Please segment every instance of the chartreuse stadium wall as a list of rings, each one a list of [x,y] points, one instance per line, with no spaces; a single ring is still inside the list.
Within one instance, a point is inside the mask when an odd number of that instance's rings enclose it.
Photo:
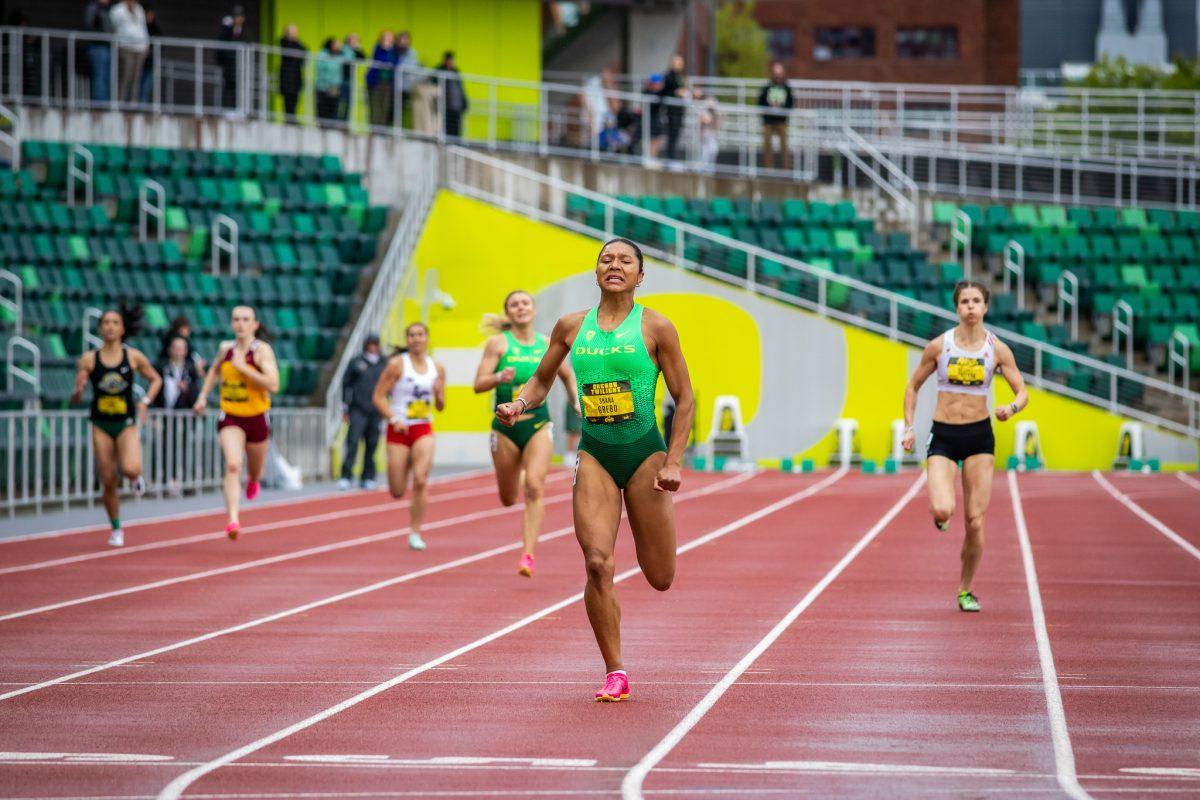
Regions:
[[[437,67],[445,50],[455,51],[458,69],[464,73],[535,82],[541,80],[541,5],[536,0],[326,0],[262,0],[262,39],[265,44],[277,45],[284,27],[291,22],[298,25],[300,38],[314,54],[327,36],[342,39],[351,31],[360,35],[362,48],[369,58],[381,30],[409,31],[422,67]],[[467,113],[463,135],[481,139],[488,134],[484,109],[488,101],[488,87],[466,81],[465,88],[476,115]],[[531,129],[518,135],[536,135],[538,91],[500,86],[495,94],[498,104],[527,106]],[[513,136],[507,118],[498,121],[496,136],[504,140]],[[365,120],[366,101],[363,95],[358,119]],[[363,92],[361,74],[356,91]]]
[[[715,396],[729,394],[739,396],[752,456],[757,459],[810,458],[819,466],[828,464],[836,446],[835,421],[843,416],[859,420],[861,456],[881,462],[891,453],[891,422],[901,416],[905,383],[920,354],[917,349],[649,260],[639,301],[670,316],[678,328],[698,400],[697,437],[708,439]],[[436,417],[439,459],[464,463],[487,463],[491,395],[476,395],[470,387],[486,336],[479,324],[484,312],[499,313],[505,294],[518,287],[532,293],[538,302],[538,328],[547,334],[560,314],[594,305],[598,293],[592,271],[600,244],[595,240],[444,191],[437,198],[414,257],[419,280],[415,297],[398,298],[383,334],[386,342],[400,343],[404,324],[420,318],[431,283],[454,300],[452,309],[436,302],[428,307],[432,351],[448,372],[447,409]],[[1031,407],[1018,418],[1037,421],[1046,467],[1053,469],[1103,469],[1112,467],[1122,418],[1095,407],[1031,388]],[[1147,428],[1147,448],[1165,465],[1196,466],[1196,443]],[[934,400],[932,380],[923,389],[919,403],[918,444],[922,452]],[[1013,423],[996,423],[997,463],[1004,465],[1014,446]],[[552,418],[560,420],[565,398],[559,388],[551,400]],[[996,380],[995,402],[1009,402],[1012,394],[1003,380]]]

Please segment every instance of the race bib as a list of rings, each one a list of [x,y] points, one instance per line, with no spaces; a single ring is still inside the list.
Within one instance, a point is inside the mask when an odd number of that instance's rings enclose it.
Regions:
[[[960,357],[948,362],[947,373],[948,379],[951,384],[966,386],[983,385],[985,377],[985,359],[977,358]]]
[[[97,405],[97,410],[100,414],[116,416],[123,416],[128,414],[128,407],[125,398],[121,396],[114,396],[106,395],[98,398]]]
[[[584,385],[582,395],[582,409],[584,418],[590,423],[603,424],[614,424],[634,418],[634,403],[630,383],[626,381],[611,381]]]
[[[249,396],[247,388],[245,384],[241,382],[234,382],[226,380],[222,384],[220,395],[222,400],[229,403],[243,403],[248,402]]]
[[[417,399],[409,402],[407,408],[407,414],[408,418],[414,420],[423,419],[427,419],[431,417],[431,411],[429,403],[424,400]]]

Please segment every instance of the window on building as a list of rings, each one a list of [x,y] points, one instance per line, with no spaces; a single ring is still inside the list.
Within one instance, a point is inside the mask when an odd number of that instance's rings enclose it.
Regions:
[[[933,27],[901,27],[896,30],[896,47],[897,57],[903,59],[953,59],[959,57],[958,29],[954,26],[937,26]]]
[[[775,28],[769,27],[765,29],[767,36],[767,44],[772,60],[787,60],[795,57],[795,33],[793,28]]]
[[[871,58],[875,57],[875,31],[874,27],[854,26],[841,26],[837,27],[816,27],[813,56],[814,60],[823,61],[834,59],[850,59]]]

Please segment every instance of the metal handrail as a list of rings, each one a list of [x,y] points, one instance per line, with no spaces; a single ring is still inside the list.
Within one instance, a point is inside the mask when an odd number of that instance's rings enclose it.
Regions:
[[[7,367],[6,390],[9,394],[14,392],[14,383],[17,379],[25,381],[33,388],[35,401],[40,393],[41,359],[40,348],[30,340],[22,336],[17,335],[9,338],[6,345],[6,359]],[[18,349],[23,350],[32,357],[32,372],[26,370],[17,366],[15,356]]]
[[[972,280],[972,219],[961,209],[956,209],[954,220],[950,233],[950,259],[957,261],[963,266],[964,278],[968,280]]]
[[[89,306],[83,309],[81,320],[81,352],[86,352],[92,349],[97,349],[103,345],[103,340],[95,333],[91,320],[99,321],[103,317],[103,312],[100,308]]]
[[[1125,359],[1127,368],[1132,368],[1133,358],[1134,311],[1130,303],[1124,300],[1117,300],[1113,307],[1112,316],[1112,351],[1114,355],[1120,353],[1120,346],[1121,336],[1124,335],[1125,347]],[[1122,311],[1125,315],[1122,320]]]
[[[1010,239],[1006,244],[1003,251],[1003,285],[1005,293],[1010,293],[1010,278],[1015,278],[1017,289],[1017,307],[1023,309],[1025,305],[1025,259],[1026,255],[1024,247],[1018,242]]]
[[[873,166],[863,162],[849,146],[843,144],[839,149],[853,164],[866,174],[891,197],[896,205],[909,220],[911,234],[914,241],[920,237],[920,195],[918,186],[909,176],[889,159],[877,148],[849,126],[843,126],[843,134],[853,146],[861,149],[869,155],[874,165],[882,167],[887,173],[887,179]],[[892,181],[898,182],[907,194],[903,194],[892,185]]]
[[[819,288],[816,302],[761,285],[755,288],[757,292],[813,310],[822,315],[916,345],[923,345],[927,342],[897,327],[898,310],[929,315],[955,325],[958,317],[949,311],[849,277],[827,272],[802,261],[727,237],[503,160],[460,147],[448,147],[447,186],[455,191],[590,235],[611,235],[615,213],[629,214],[672,228],[676,245],[669,251],[648,244],[643,249],[654,257],[747,288],[748,281],[682,258],[681,239],[702,239],[720,247],[771,260],[814,280]],[[1189,407],[1200,406],[1200,394],[1155,378],[997,327],[994,331],[1009,344],[1028,349],[1034,356],[1035,368],[1029,379],[1034,385],[1193,437],[1200,435],[1195,425],[1188,425],[1121,403],[1115,392],[1105,403],[1104,399],[1046,379],[1044,367],[1052,359],[1107,375],[1115,387],[1117,380],[1165,394]],[[496,181],[507,186],[508,194],[500,194],[471,179],[471,165],[526,180],[563,195],[574,194],[604,206],[606,230],[595,229],[566,217],[560,210],[566,201],[551,194],[550,211],[517,199],[511,181]],[[893,310],[887,326],[828,305],[826,301],[831,283],[882,299]],[[521,197],[537,197],[540,193],[522,193]]]
[[[158,242],[164,242],[166,234],[166,193],[162,184],[152,179],[142,180],[139,190],[139,239],[144,242],[148,240],[149,230],[149,221],[152,217],[157,221],[156,238]],[[151,193],[155,199],[151,202]]]
[[[1190,355],[1191,341],[1180,331],[1176,330],[1172,332],[1168,350],[1168,381],[1174,385],[1175,379],[1175,369],[1177,365],[1181,368],[1181,386],[1186,387],[1190,386]],[[1177,342],[1181,346],[1177,352],[1176,346]]]
[[[239,226],[236,220],[225,214],[216,214],[211,222],[210,231],[210,244],[211,248],[210,263],[210,270],[212,275],[217,276],[221,275],[221,253],[227,254],[229,258],[229,273],[231,277],[237,277],[239,273],[239,247],[240,239]]]
[[[0,308],[6,308],[13,314],[15,333],[19,336],[23,334],[23,281],[20,276],[9,270],[0,268],[0,280],[13,287],[15,297],[11,298],[0,296]]]
[[[8,131],[0,126],[0,144],[6,145],[9,149],[9,155],[8,160],[13,171],[19,170],[21,163],[21,146],[22,140],[21,119],[19,114],[0,104],[0,118],[8,122]]]
[[[91,150],[78,143],[72,146],[69,154],[67,172],[67,199],[68,205],[72,206],[76,205],[75,187],[76,181],[81,181],[85,188],[85,205],[91,207],[94,202],[94,157]],[[80,159],[84,165],[81,169],[77,163]]]
[[[1079,309],[1079,281],[1076,275],[1070,270],[1063,270],[1059,276],[1058,283],[1057,320],[1060,325],[1064,324],[1065,314],[1065,305],[1070,305],[1071,309],[1070,326],[1070,336],[1073,341],[1078,341]],[[1186,384],[1183,388],[1188,388]]]
[[[434,163],[420,173],[416,183],[409,192],[400,218],[363,306],[360,310],[355,325],[345,340],[342,352],[331,378],[326,393],[324,433],[327,446],[332,447],[340,427],[342,402],[342,381],[350,362],[360,351],[367,335],[379,330],[395,302],[409,294],[415,281],[416,271],[412,257],[437,190],[438,165]]]

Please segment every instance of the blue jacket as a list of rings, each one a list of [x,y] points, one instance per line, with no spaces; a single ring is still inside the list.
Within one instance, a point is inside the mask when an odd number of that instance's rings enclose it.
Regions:
[[[377,43],[374,49],[372,56],[373,65],[368,70],[365,80],[367,88],[372,89],[382,83],[389,85],[394,84],[395,71],[389,67],[394,67],[399,61],[398,53],[395,48],[386,49]],[[382,64],[390,65],[387,67],[379,66]]]

